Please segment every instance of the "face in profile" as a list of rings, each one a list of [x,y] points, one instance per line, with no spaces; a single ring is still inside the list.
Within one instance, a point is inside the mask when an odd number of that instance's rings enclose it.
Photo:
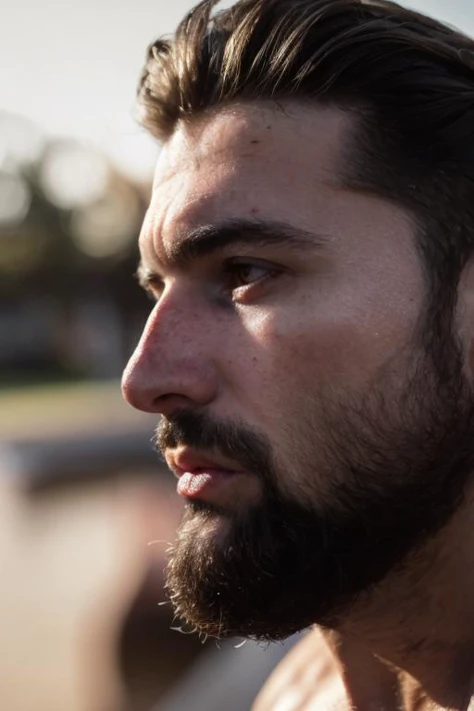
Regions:
[[[446,325],[426,338],[427,287],[415,243],[415,229],[409,214],[378,197],[350,191],[339,179],[350,118],[334,109],[288,106],[285,112],[264,103],[229,108],[180,126],[163,149],[156,172],[153,197],[140,240],[142,282],[157,301],[123,379],[125,396],[135,407],[162,414],[156,442],[178,478],[178,490],[188,504],[168,565],[168,588],[177,613],[193,628],[215,636],[240,635],[277,640],[314,623],[336,625],[355,601],[391,571],[408,564],[410,553],[439,531],[459,505],[470,467],[470,443],[473,433],[470,391],[463,375],[461,346]]]

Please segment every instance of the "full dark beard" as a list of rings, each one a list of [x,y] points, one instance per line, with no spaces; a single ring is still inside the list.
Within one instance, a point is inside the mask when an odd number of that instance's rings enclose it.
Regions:
[[[276,469],[270,445],[265,438],[239,423],[216,423],[200,413],[184,410],[162,424],[157,440],[161,449],[181,443],[221,452],[260,477],[265,489],[261,503],[243,511],[219,512],[202,503],[189,505],[170,558],[167,574],[170,596],[178,616],[196,630],[212,636],[242,636],[276,641],[315,623],[333,626],[357,596],[404,562],[409,552],[423,544],[443,527],[460,505],[468,476],[473,467],[474,415],[470,390],[463,377],[460,353],[454,344],[444,353],[449,359],[442,368],[425,358],[406,380],[401,391],[381,383],[362,398],[338,404],[324,402],[325,460],[330,472],[324,502],[316,482],[305,506],[282,494],[279,482],[299,479],[290,472]],[[219,540],[211,528],[217,516],[225,516],[228,524]],[[305,469],[310,471],[317,459],[313,455]],[[294,459],[298,471],[305,464]]]

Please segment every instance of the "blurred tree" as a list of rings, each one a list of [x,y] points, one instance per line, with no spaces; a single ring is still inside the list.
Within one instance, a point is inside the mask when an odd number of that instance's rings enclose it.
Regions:
[[[146,207],[148,187],[134,184],[112,167],[98,151],[75,141],[38,139],[38,130],[23,120],[0,113],[0,127],[3,138],[0,148],[0,383],[4,385],[24,380],[42,380],[46,378],[109,377],[117,376],[140,330],[148,308],[132,277],[136,264],[136,240]]]

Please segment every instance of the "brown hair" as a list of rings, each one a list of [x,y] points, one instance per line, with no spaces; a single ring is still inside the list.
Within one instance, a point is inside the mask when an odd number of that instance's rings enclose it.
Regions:
[[[231,101],[274,100],[314,101],[333,104],[358,115],[352,153],[347,159],[346,183],[357,189],[366,189],[408,207],[418,225],[418,242],[430,282],[431,327],[455,307],[458,279],[474,245],[474,42],[458,31],[386,0],[240,0],[228,9],[216,11],[217,0],[204,0],[182,20],[172,41],[160,40],[151,45],[139,88],[142,122],[158,139],[165,140],[173,133],[178,121]]]

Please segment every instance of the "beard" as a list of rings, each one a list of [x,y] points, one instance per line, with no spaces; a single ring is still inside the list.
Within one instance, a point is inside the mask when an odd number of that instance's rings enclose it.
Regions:
[[[290,421],[295,455],[290,466],[284,465],[267,437],[240,422],[216,421],[198,410],[180,410],[160,423],[156,442],[161,451],[181,444],[224,455],[261,480],[263,494],[258,503],[226,512],[199,500],[188,503],[167,567],[167,587],[177,616],[191,629],[216,637],[241,636],[262,640],[280,640],[315,623],[335,628],[360,595],[369,591],[390,572],[405,565],[410,554],[438,533],[461,505],[468,478],[474,464],[474,409],[469,385],[463,375],[461,351],[452,336],[418,355],[417,362],[399,378],[381,374],[363,394],[335,398],[321,393],[317,399],[318,435],[314,431],[314,413],[304,411]],[[224,519],[226,524],[218,536],[212,528],[217,519]],[[304,489],[304,497],[291,494],[291,486]]]

